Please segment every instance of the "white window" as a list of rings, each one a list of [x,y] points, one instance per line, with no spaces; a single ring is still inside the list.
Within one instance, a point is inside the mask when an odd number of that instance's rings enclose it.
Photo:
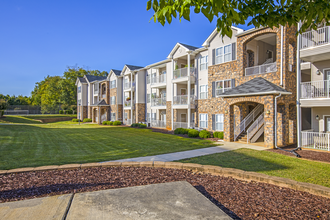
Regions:
[[[220,95],[227,90],[232,88],[231,85],[231,80],[223,80],[221,81],[217,81],[215,84],[215,91],[216,96]]]
[[[208,114],[199,114],[199,121],[200,119],[199,124],[202,129],[203,128],[207,128],[208,126]]]
[[[150,94],[147,94],[147,103],[150,103]]]
[[[215,51],[215,64],[218,64],[230,61],[232,60],[232,44],[230,44],[223,47],[217,48]]]
[[[110,96],[110,103],[111,105],[115,105],[116,103],[116,96],[112,96],[111,98]]]
[[[116,88],[116,80],[112,80],[114,81],[110,81],[110,89],[115,88]]]
[[[150,122],[150,113],[147,113],[147,122]]]
[[[208,67],[208,56],[204,56],[200,58],[200,70],[206,70]]]
[[[81,100],[80,98],[77,102],[78,106],[81,105]]]
[[[152,113],[152,120],[156,120],[156,113]]]
[[[116,113],[111,113],[110,115],[110,119],[111,121],[115,121],[116,119]]]
[[[150,84],[150,75],[147,75],[147,84]]]
[[[199,99],[207,99],[208,97],[207,91],[208,89],[207,90],[208,86],[206,85],[201,85],[200,88],[200,95]]]
[[[224,123],[224,115],[222,114],[216,114],[215,120],[216,119],[215,125],[215,129],[218,131],[223,131]]]
[[[81,86],[79,86],[78,89],[78,93],[81,93]]]

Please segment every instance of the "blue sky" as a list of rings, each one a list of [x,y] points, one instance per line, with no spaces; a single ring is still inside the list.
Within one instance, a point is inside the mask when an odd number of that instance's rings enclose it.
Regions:
[[[67,66],[75,66],[86,67],[92,70],[109,71],[113,69],[122,69],[125,64],[144,66],[165,59],[177,41],[199,47],[215,28],[215,21],[211,23],[201,14],[192,14],[191,22],[174,20],[171,25],[167,24],[163,27],[160,23],[149,22],[153,11],[146,11],[146,0],[114,1],[86,1],[60,0],[52,1],[0,0],[0,94],[23,95],[29,96],[34,87],[36,82],[41,81],[46,76],[62,75]],[[239,28],[248,29],[245,25]]]

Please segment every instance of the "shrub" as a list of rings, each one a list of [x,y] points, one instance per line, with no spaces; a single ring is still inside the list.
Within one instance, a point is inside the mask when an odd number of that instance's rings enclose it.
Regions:
[[[188,136],[191,137],[198,137],[199,135],[199,131],[193,129],[189,129]]]
[[[211,136],[210,132],[205,130],[203,130],[199,133],[199,137],[202,138],[210,138]]]
[[[72,122],[79,122],[81,120],[77,119],[72,119]]]
[[[181,128],[177,128],[176,130],[175,128],[174,134],[188,134],[189,130],[190,129]]]
[[[214,139],[215,138],[223,139],[223,132],[214,132],[213,135]]]
[[[111,121],[107,121],[107,125],[113,125],[113,122]]]
[[[63,110],[59,110],[59,114],[63,114],[64,113]]]
[[[66,112],[65,110],[66,114],[73,114],[73,111],[71,110],[66,110]]]
[[[131,127],[138,127],[140,125],[137,123],[133,123],[132,122]]]
[[[92,119],[86,118],[82,120],[84,121],[82,122],[92,122]]]
[[[115,121],[114,120],[113,125],[121,125],[121,122],[119,121]]]
[[[138,123],[139,128],[146,128],[148,126],[145,124],[140,123],[139,125]]]
[[[102,125],[108,125],[108,121],[104,121],[103,120]]]

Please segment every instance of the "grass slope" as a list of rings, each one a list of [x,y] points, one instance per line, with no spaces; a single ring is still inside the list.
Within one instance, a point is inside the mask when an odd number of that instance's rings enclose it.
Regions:
[[[283,155],[267,151],[258,151],[250,149],[246,149],[242,148],[237,150],[227,152],[204,156],[182,160],[179,162],[192,163],[196,163],[206,165],[214,165],[223,167],[241,169],[241,170],[250,171],[267,174],[268,175],[282,177],[292,179],[301,182],[311,183],[330,187],[330,164],[319,162],[309,161]]]
[[[17,116],[8,116],[8,115],[3,118],[0,118],[0,123],[16,123],[35,124],[40,124],[42,123],[38,121],[34,121],[37,120],[50,118],[67,117],[76,117],[76,115],[57,114],[52,114],[54,115],[49,114],[51,115],[35,115]]]
[[[23,167],[49,165],[55,165],[71,163],[80,163],[115,160],[119,159],[154,155],[209,147],[213,145],[211,141],[184,138],[172,135],[153,132],[148,129],[136,129],[127,127],[105,126],[101,126],[93,124],[80,124],[66,121],[46,124],[10,125],[0,125],[0,169],[9,169]]]

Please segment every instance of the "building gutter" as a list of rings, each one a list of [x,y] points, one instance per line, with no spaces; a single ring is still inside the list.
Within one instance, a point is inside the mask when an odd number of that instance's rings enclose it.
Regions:
[[[287,92],[273,91],[270,91],[268,92],[251,93],[241,94],[225,95],[220,95],[216,97],[225,97],[223,98],[230,97],[245,96],[261,95],[277,94],[289,95],[293,94],[291,92]]]

